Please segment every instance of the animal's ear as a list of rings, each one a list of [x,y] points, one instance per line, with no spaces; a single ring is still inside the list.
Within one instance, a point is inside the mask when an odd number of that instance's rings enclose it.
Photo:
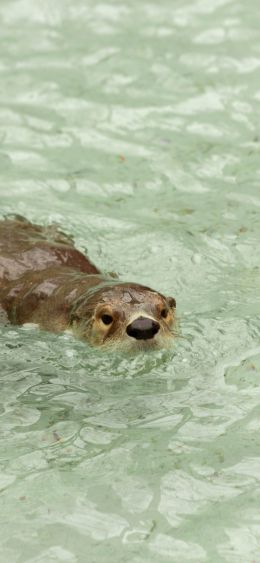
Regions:
[[[170,308],[175,309],[176,307],[176,300],[172,297],[167,297],[166,300]]]

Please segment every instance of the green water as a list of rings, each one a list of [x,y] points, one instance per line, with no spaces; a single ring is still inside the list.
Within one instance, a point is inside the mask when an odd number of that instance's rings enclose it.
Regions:
[[[0,214],[15,211],[43,224],[56,221],[75,237],[76,243],[104,271],[117,271],[122,279],[141,282],[176,297],[182,335],[171,352],[160,352],[129,358],[99,353],[65,335],[54,335],[17,327],[0,328],[1,402],[0,487],[0,561],[4,563],[188,563],[247,563],[260,562],[260,349],[259,216],[260,28],[258,0],[193,0],[133,1],[2,0],[0,7],[1,33],[0,83]]]

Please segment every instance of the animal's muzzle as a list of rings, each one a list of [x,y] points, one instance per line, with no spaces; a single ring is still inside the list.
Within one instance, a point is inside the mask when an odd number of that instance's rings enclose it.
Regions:
[[[136,319],[131,323],[127,326],[126,331],[129,336],[139,340],[144,340],[153,338],[156,335],[160,328],[160,324],[152,319],[144,317],[140,317]]]

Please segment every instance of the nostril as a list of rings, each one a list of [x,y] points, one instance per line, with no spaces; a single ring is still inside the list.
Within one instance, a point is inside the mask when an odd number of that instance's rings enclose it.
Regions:
[[[160,324],[152,319],[144,317],[140,317],[134,321],[129,325],[127,326],[126,331],[128,335],[134,338],[139,339],[149,339],[153,338],[160,328]]]

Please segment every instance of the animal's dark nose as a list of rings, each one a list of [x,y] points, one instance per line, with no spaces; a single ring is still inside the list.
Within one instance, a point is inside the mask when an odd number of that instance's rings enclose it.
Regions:
[[[126,331],[128,335],[136,339],[149,339],[153,338],[158,331],[160,327],[159,323],[149,318],[143,317],[139,317],[130,324],[127,327]]]

